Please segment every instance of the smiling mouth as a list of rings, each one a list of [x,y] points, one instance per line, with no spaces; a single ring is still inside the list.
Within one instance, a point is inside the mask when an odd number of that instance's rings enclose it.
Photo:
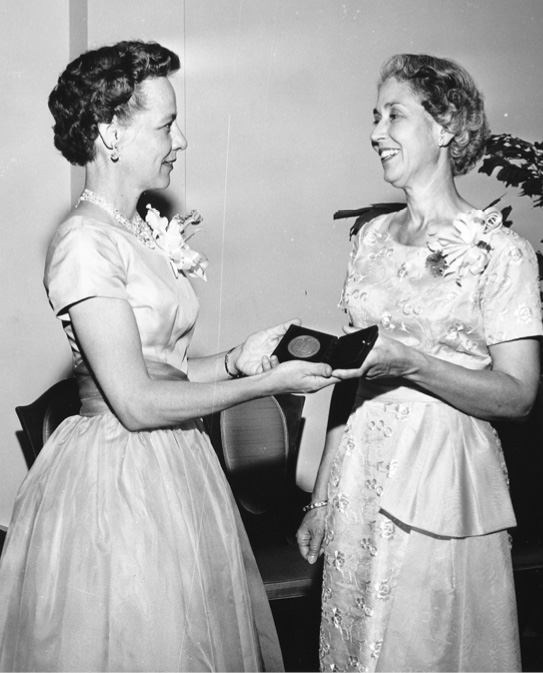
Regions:
[[[382,162],[385,162],[389,160],[395,156],[399,153],[399,150],[395,149],[384,149],[379,151],[379,155]]]

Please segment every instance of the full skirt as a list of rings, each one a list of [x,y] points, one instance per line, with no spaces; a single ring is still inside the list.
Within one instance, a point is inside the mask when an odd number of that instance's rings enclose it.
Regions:
[[[349,420],[331,470],[326,532],[320,652],[322,670],[363,671],[520,671],[520,656],[514,587],[509,539],[507,530],[453,537],[449,529],[485,525],[488,518],[475,516],[470,503],[480,504],[475,514],[480,514],[496,495],[488,490],[503,477],[500,445],[488,427],[442,403],[413,395],[407,403],[399,403],[388,394],[368,399],[360,398]],[[437,531],[420,530],[387,511],[383,506],[394,485],[398,497],[387,500],[411,517],[436,525]],[[491,467],[477,481],[481,463]]]
[[[263,585],[229,487],[201,422],[188,422],[179,428],[139,432],[128,432],[111,413],[88,417],[70,417],[59,427],[42,450],[19,491],[0,566],[0,671],[235,671],[282,670],[282,662],[275,629]]]

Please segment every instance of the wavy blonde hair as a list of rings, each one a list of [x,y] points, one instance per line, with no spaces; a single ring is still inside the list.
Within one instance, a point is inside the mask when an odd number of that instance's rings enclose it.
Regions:
[[[453,175],[463,175],[472,169],[483,154],[486,141],[490,134],[490,130],[484,108],[483,96],[469,73],[461,66],[454,61],[423,54],[397,54],[388,59],[381,68],[379,87],[387,79],[392,78],[408,83],[428,113],[454,137],[449,146]]]

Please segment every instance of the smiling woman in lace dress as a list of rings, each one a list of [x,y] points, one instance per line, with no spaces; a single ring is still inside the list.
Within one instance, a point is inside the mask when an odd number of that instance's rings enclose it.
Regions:
[[[150,209],[144,222],[135,209],[144,190],[167,188],[177,154],[188,146],[176,122],[176,98],[169,78],[179,67],[178,56],[158,44],[130,41],[88,52],[67,65],[48,101],[55,120],[55,145],[71,163],[86,166],[86,187],[78,204],[56,231],[46,259],[45,282],[49,300],[69,339],[82,405],[80,415],[67,418],[46,443],[19,491],[0,566],[0,671],[233,671],[282,670],[282,660],[267,598],[232,495],[200,417],[255,397],[290,391],[312,391],[334,382],[329,366],[292,361],[271,369],[268,357],[289,324],[254,334],[228,352],[201,358],[186,358],[198,311],[198,302],[187,275],[204,276],[206,260],[187,246],[187,230],[201,220],[196,212],[169,222]]]
[[[515,525],[502,451],[491,421],[526,418],[535,399],[539,378],[539,341],[542,331],[536,259],[530,244],[501,225],[501,213],[467,202],[456,189],[455,177],[469,171],[481,156],[488,131],[482,97],[470,75],[455,62],[430,56],[405,54],[392,57],[382,68],[370,142],[380,158],[385,181],[405,192],[406,208],[371,220],[356,234],[341,302],[354,329],[378,323],[381,336],[361,369],[354,404],[345,408],[340,384],[333,395],[327,440],[309,510],[297,535],[301,552],[311,562],[325,553],[320,652],[322,670],[351,671],[520,671],[515,598],[507,528]]]

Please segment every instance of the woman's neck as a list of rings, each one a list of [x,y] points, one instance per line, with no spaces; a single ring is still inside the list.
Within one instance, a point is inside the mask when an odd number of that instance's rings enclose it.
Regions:
[[[392,227],[395,237],[402,243],[413,245],[417,245],[426,239],[429,227],[436,228],[448,227],[459,212],[470,210],[472,206],[460,196],[452,179],[440,182],[436,180],[418,189],[405,189],[407,209],[402,216]]]
[[[435,220],[436,216],[440,218],[454,217],[460,211],[471,208],[470,204],[461,197],[452,176],[448,175],[440,177],[438,173],[428,182],[415,188],[405,188],[406,200],[411,222],[416,226],[423,226],[426,222]]]
[[[88,167],[86,175],[85,188],[93,192],[101,197],[117,209],[123,215],[128,219],[132,218],[136,211],[137,204],[141,194],[138,190],[129,187],[119,174],[111,171],[95,170]]]

